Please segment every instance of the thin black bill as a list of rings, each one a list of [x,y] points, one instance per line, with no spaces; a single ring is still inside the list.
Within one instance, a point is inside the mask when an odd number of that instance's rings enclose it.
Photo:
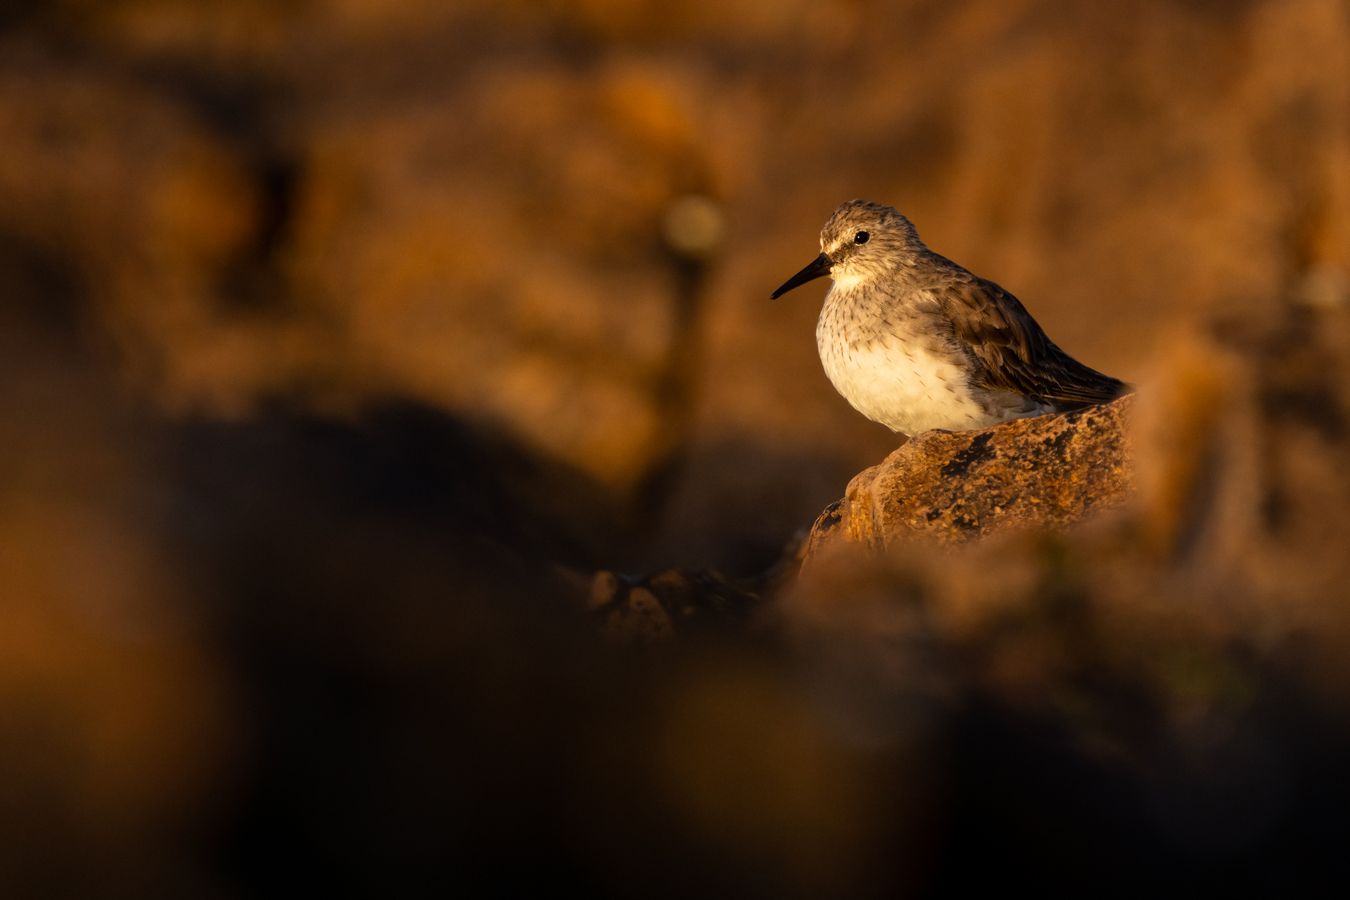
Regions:
[[[818,257],[784,283],[771,294],[771,299],[776,299],[783,294],[807,282],[829,274],[832,263],[830,259],[825,253],[821,253]]]

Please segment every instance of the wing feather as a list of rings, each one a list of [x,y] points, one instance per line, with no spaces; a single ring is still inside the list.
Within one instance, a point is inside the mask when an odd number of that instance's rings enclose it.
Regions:
[[[1081,405],[1108,402],[1128,390],[1125,384],[1078,362],[1055,345],[1015,297],[997,284],[962,271],[967,278],[954,281],[940,290],[940,303],[954,330],[955,339],[969,352],[978,371],[977,382],[985,387],[1012,391],[1062,406]]]

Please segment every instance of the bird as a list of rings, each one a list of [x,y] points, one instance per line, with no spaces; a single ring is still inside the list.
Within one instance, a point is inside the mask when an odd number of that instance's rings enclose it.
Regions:
[[[1111,401],[1130,389],[1123,382],[1082,364],[1057,347],[1012,293],[927,248],[911,221],[891,206],[855,199],[838,206],[820,231],[821,254],[771,293],[772,300],[827,273],[834,281],[824,300],[815,333],[823,368],[836,390],[862,415],[908,437],[931,430],[974,431],[1019,418],[1069,411]]]

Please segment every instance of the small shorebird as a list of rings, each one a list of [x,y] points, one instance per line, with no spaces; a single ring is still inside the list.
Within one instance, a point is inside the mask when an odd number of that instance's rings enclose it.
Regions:
[[[815,334],[825,372],[839,393],[861,414],[896,431],[910,436],[929,429],[974,430],[1016,418],[1075,409],[1113,399],[1128,389],[1123,383],[1079,363],[1054,344],[1014,295],[926,248],[909,220],[891,207],[854,199],[837,208],[820,233],[821,254],[771,294],[774,299],[802,284],[828,274],[834,282],[825,299]]]

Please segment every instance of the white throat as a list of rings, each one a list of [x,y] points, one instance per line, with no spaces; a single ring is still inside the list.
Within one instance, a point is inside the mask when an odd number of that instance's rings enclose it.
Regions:
[[[844,272],[837,274],[832,274],[835,289],[841,292],[846,292],[851,290],[868,282],[871,279],[861,273]]]

